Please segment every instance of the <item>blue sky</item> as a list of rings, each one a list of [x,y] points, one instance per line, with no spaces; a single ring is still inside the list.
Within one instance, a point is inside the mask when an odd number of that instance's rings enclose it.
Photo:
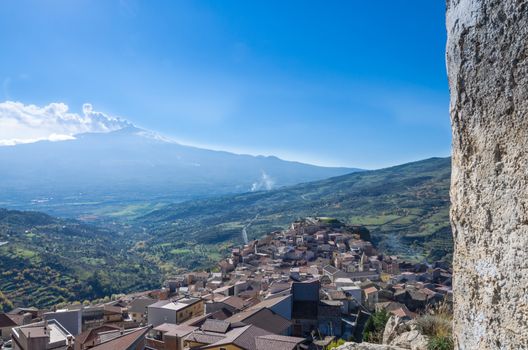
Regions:
[[[157,131],[189,144],[244,153],[277,155],[283,158],[320,164],[375,168],[436,156],[449,156],[451,141],[448,108],[449,99],[444,59],[445,37],[444,20],[445,4],[440,0],[342,1],[71,1],[22,1],[5,1],[0,4],[0,41],[3,45],[0,60],[1,99],[43,106],[53,102],[65,103],[74,112],[81,112],[83,103],[90,103],[98,111],[125,118],[142,127]]]

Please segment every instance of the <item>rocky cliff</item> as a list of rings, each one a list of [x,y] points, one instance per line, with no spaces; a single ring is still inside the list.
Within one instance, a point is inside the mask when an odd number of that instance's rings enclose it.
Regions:
[[[452,182],[451,187],[451,217],[455,244],[454,267],[454,329],[456,349],[528,349],[528,0],[447,0],[447,61],[451,99],[450,109],[453,132]]]
[[[347,343],[335,349],[338,350],[408,350],[408,348],[404,348],[393,346],[380,344],[364,343]]]
[[[388,320],[383,333],[383,344],[377,344],[365,342],[361,343],[349,342],[335,349],[338,350],[427,350],[429,347],[429,337],[422,334],[416,321],[417,320],[406,321],[398,317],[393,316]]]

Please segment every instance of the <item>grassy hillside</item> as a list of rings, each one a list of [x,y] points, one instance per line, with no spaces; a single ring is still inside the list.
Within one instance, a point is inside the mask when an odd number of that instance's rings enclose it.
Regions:
[[[161,277],[155,264],[148,263],[138,252],[129,249],[136,243],[126,237],[107,230],[86,225],[75,221],[58,219],[41,213],[14,211],[0,209],[0,283],[0,293],[6,297],[0,299],[0,309],[7,309],[14,305],[30,305],[45,307],[66,301],[73,301],[98,298],[125,291],[146,289],[158,285]]]
[[[450,174],[450,158],[433,158],[421,161],[384,169],[357,173],[265,192],[249,193],[174,204],[152,212],[136,220],[136,224],[145,228],[152,235],[146,249],[158,250],[162,244],[167,253],[164,260],[176,259],[186,261],[200,255],[200,249],[209,245],[218,245],[221,253],[226,241],[241,242],[241,231],[245,225],[250,225],[247,230],[249,237],[257,237],[271,231],[283,228],[297,218],[307,216],[332,216],[350,224],[366,225],[372,232],[375,240],[385,251],[418,259],[450,259],[452,244],[448,215]]]

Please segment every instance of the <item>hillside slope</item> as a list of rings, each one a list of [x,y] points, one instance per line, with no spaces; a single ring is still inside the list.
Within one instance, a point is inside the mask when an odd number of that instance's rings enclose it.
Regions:
[[[433,158],[379,170],[361,172],[265,192],[248,193],[174,204],[152,212],[138,219],[136,223],[149,231],[152,237],[149,246],[156,247],[160,244],[178,245],[174,258],[181,258],[179,253],[187,251],[196,255],[197,251],[184,247],[199,244],[222,244],[228,241],[241,242],[241,231],[248,224],[247,233],[252,238],[284,227],[297,218],[307,216],[328,216],[335,217],[347,223],[365,225],[372,231],[374,239],[385,251],[419,259],[426,257],[431,259],[450,258],[452,243],[448,212],[449,204],[450,158]]]
[[[128,248],[134,244],[127,237],[108,230],[86,225],[76,221],[59,219],[37,212],[25,212],[0,209],[0,291],[15,306],[30,305],[40,307],[49,307],[61,302],[98,298],[127,291],[146,289],[159,286],[161,277],[156,266],[148,262],[140,255]],[[0,309],[5,308],[8,302],[0,300]]]

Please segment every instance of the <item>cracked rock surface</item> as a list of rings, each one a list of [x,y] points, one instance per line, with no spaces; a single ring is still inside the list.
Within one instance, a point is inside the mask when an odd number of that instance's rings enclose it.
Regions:
[[[346,343],[336,348],[336,350],[407,350],[406,348],[402,348],[397,346],[385,345],[381,344],[363,343]]]
[[[451,218],[455,244],[454,263],[454,325],[455,345],[457,349],[528,349],[528,0],[447,0],[447,62],[451,99],[450,110],[453,133],[453,144],[451,196]]]

